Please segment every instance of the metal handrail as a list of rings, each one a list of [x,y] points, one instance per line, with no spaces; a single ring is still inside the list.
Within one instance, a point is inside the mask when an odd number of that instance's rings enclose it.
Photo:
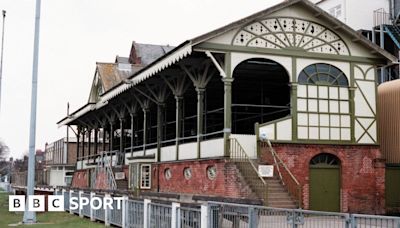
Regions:
[[[265,204],[268,204],[268,186],[265,180],[264,179],[259,173],[254,163],[247,154],[239,142],[236,138],[230,138],[230,157],[235,163],[243,162],[248,165],[242,166],[241,163],[238,167],[241,172],[244,176],[247,181],[256,181],[256,183],[249,183],[251,187],[252,186],[256,188],[257,189],[253,189],[257,194],[261,195],[261,197],[264,201]],[[256,176],[258,177],[254,179],[248,175]],[[246,168],[246,166],[248,167],[250,168]]]
[[[280,169],[280,166],[284,167],[283,168],[288,174],[291,180],[295,183],[297,190],[297,192],[291,192],[291,194],[295,196],[297,195],[297,198],[300,209],[302,205],[302,188],[300,184],[293,174],[287,166],[283,161],[278,155],[272,146],[272,145],[269,139],[265,139],[265,141],[274,160],[274,162],[278,172],[280,180],[281,180],[282,184],[288,186],[285,180]],[[288,191],[290,192],[292,190],[288,187]]]

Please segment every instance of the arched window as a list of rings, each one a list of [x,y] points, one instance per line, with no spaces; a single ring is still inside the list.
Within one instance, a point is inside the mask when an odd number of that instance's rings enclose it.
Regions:
[[[329,64],[319,63],[310,65],[303,69],[298,78],[298,84],[309,84],[320,85],[333,86],[337,86],[348,87],[348,81],[346,76],[341,70],[336,67]]]
[[[325,153],[323,153],[316,156],[311,159],[310,164],[312,166],[339,166],[340,164],[340,160],[335,156],[331,154]]]

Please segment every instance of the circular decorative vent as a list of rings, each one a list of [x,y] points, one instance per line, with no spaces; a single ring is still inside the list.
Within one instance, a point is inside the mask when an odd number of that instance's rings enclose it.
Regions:
[[[213,180],[216,178],[217,174],[217,170],[215,166],[210,166],[208,167],[207,168],[207,175],[208,179]]]
[[[172,172],[170,168],[166,168],[168,169],[165,169],[164,174],[166,180],[167,180],[171,179],[172,175]]]
[[[190,168],[189,167],[185,167],[187,168],[183,168],[185,169],[183,170],[185,179],[189,180],[190,179],[192,178],[192,172]]]

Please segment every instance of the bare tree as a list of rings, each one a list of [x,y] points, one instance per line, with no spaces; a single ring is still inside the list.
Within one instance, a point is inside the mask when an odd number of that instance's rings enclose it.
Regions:
[[[9,150],[8,146],[1,140],[0,141],[0,159],[2,158],[6,158],[4,157],[8,154]]]

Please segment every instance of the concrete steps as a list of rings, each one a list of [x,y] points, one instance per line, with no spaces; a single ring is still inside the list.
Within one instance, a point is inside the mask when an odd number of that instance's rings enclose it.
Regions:
[[[282,184],[278,177],[274,177],[270,178],[264,178],[267,184],[268,188],[268,207],[284,208],[293,209],[297,208],[296,202],[292,199],[287,190]],[[240,170],[237,164],[236,166],[236,171],[241,181],[245,182],[247,189],[253,193],[252,195],[259,198],[262,193],[255,189],[254,184],[258,181],[260,181],[258,176],[254,175],[245,176]]]
[[[266,178],[265,181],[267,182],[268,186],[268,206],[272,207],[283,208],[288,208],[293,209],[297,207],[295,202],[290,196],[288,192],[282,184],[280,180],[274,177],[275,178]]]

